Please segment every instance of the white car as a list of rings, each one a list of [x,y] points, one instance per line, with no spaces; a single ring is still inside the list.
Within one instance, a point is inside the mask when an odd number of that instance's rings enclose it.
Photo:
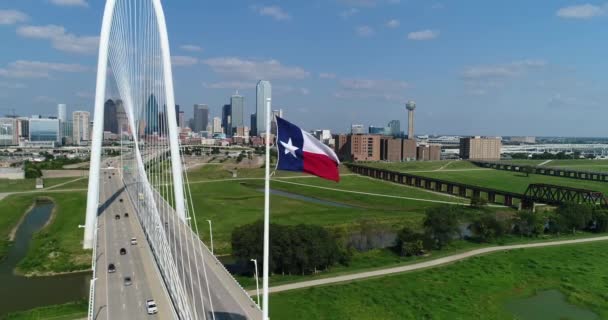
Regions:
[[[148,300],[146,300],[147,313],[150,315],[155,314],[158,312],[158,309],[156,304],[154,300],[150,299]]]
[[[137,239],[135,238],[131,238],[131,242],[130,240],[131,245],[137,245]]]

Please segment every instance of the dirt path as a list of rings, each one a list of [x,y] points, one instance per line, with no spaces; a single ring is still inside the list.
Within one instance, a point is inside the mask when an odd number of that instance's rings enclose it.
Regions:
[[[394,274],[407,272],[440,266],[480,255],[491,253],[519,249],[557,246],[602,241],[608,240],[608,236],[600,236],[591,238],[545,242],[526,244],[499,246],[477,249],[449,256],[427,261],[408,265],[358,273],[315,280],[305,281],[289,284],[275,286],[269,288],[269,292],[273,293],[324,285],[353,281]],[[251,296],[256,294],[255,289],[248,292]]]

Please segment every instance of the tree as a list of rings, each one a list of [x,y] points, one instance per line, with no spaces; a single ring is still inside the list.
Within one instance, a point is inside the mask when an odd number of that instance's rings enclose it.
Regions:
[[[580,230],[585,228],[588,225],[592,218],[592,209],[589,205],[585,205],[570,203],[561,205],[556,211],[557,217],[558,230],[563,231],[572,231],[572,233],[576,233],[576,230]]]
[[[502,236],[506,233],[507,229],[506,223],[499,221],[493,213],[486,213],[481,215],[476,218],[471,225],[471,230],[475,236],[478,241],[483,242],[487,242],[493,240]]]
[[[445,206],[432,207],[426,210],[426,215],[423,224],[427,236],[434,240],[435,246],[440,249],[450,242],[451,242],[453,238],[459,235],[459,225],[458,216],[461,210],[457,206],[443,205]]]
[[[397,238],[397,243],[396,248],[401,256],[415,256],[420,255],[424,253],[424,234],[415,232],[409,228],[405,227],[398,233]]]
[[[536,213],[531,211],[525,210],[517,212],[517,216],[515,220],[515,232],[521,235],[527,236],[531,236],[536,237],[544,233],[545,225],[547,220],[545,215],[540,213]]]
[[[473,196],[475,197],[472,197],[470,202],[470,206],[476,208],[481,208],[487,205],[487,200],[482,198],[478,196]]]
[[[312,225],[282,226],[284,225],[270,224],[270,231],[271,235],[270,242],[270,271],[285,274],[310,274],[330,267],[339,262],[348,263],[348,255],[342,252],[335,237],[330,234],[327,230],[320,226]],[[263,246],[262,248],[263,222],[258,222],[242,226],[235,229],[232,234],[232,242],[233,254],[242,263],[248,263],[250,259],[255,258],[262,262]]]
[[[593,210],[592,217],[591,229],[593,232],[600,233],[607,232],[608,230],[608,211],[604,210]]]

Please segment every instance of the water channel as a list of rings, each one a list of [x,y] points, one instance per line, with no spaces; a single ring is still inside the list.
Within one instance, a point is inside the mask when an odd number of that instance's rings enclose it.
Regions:
[[[10,249],[6,258],[0,262],[0,316],[12,312],[26,310],[42,306],[60,304],[81,300],[88,297],[90,273],[78,273],[45,277],[35,277],[29,278],[15,275],[14,270],[18,263],[25,257],[33,235],[45,225],[51,216],[54,206],[51,201],[38,201],[31,211],[27,213],[15,236],[14,243]]]
[[[535,295],[530,297],[515,299],[507,302],[506,309],[512,313],[517,319],[528,320],[562,320],[566,319],[589,320],[599,320],[598,315],[587,309],[569,303],[563,293],[557,290],[548,290],[539,292]]]

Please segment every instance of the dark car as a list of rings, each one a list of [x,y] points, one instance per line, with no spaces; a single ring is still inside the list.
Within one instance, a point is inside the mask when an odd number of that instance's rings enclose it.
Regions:
[[[129,216],[129,214],[125,212],[124,215],[125,218],[128,218]]]
[[[123,200],[122,197],[121,199],[120,197],[119,202],[121,202],[122,204]]]
[[[124,278],[124,284],[125,286],[129,286],[132,284],[132,280],[131,277],[127,276],[125,277]]]
[[[122,255],[126,255],[126,253],[127,253],[125,248],[121,248],[119,252],[121,256]]]
[[[115,215],[115,220],[119,220],[120,219],[120,215],[118,214]]]
[[[108,273],[112,273],[116,272],[116,268],[114,264],[112,263],[111,262],[108,266]]]

